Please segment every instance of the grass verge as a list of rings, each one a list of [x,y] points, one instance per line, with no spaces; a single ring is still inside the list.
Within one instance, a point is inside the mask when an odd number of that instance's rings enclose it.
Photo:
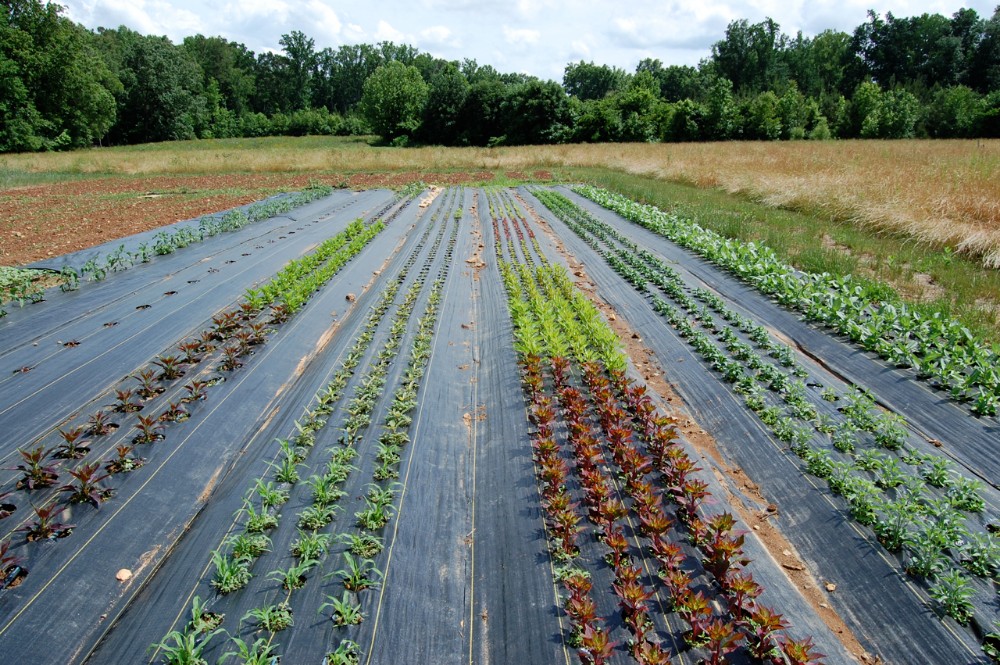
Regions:
[[[909,236],[772,207],[715,189],[707,189],[604,169],[567,169],[567,177],[601,186],[640,201],[696,220],[702,225],[728,237],[767,244],[791,264],[802,270],[842,275],[850,274],[889,285],[899,296],[928,312],[939,311],[957,318],[979,335],[989,340],[1000,340],[1000,273],[946,249],[938,249],[916,242]]]

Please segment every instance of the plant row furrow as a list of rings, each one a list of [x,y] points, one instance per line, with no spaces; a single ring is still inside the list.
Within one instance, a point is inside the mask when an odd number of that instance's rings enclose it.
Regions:
[[[728,239],[693,222],[594,187],[577,185],[574,191],[636,223],[700,255],[752,285],[784,306],[802,313],[807,320],[824,324],[839,333],[864,350],[873,352],[899,368],[913,368],[918,379],[929,380],[959,402],[969,402],[972,413],[979,416],[995,416],[1000,402],[1000,348],[977,338],[956,320],[938,313],[924,314],[919,309],[851,277],[799,272],[778,259],[775,253],[763,244]]]
[[[147,461],[134,454],[136,446],[165,440],[164,425],[188,419],[192,407],[207,399],[207,390],[225,379],[224,373],[238,369],[254,347],[266,343],[270,325],[282,323],[351,260],[384,228],[381,220],[366,228],[358,221],[320,246],[314,253],[291,262],[286,269],[299,277],[285,282],[268,298],[244,301],[237,307],[214,316],[212,327],[203,331],[197,338],[180,343],[176,353],[161,354],[150,366],[136,371],[130,378],[139,384],[122,383],[115,390],[116,401],[111,411],[97,410],[83,424],[65,424],[49,436],[62,440],[58,445],[46,445],[43,439],[18,449],[20,463],[10,468],[22,474],[13,488],[0,492],[0,500],[12,501],[16,490],[32,494],[33,522],[30,515],[16,520],[27,541],[59,539],[69,535],[75,526],[60,521],[64,508],[59,498],[65,496],[68,503],[90,503],[97,508],[115,493],[107,484],[113,474],[135,471]],[[1,545],[3,552],[0,565],[3,587],[19,582],[27,573],[23,558],[10,553],[11,543],[9,536]],[[85,458],[95,446],[86,438],[107,440],[104,454],[115,454],[102,462],[83,462],[71,469],[65,469],[74,481],[57,487],[63,469],[58,460],[72,462]],[[16,503],[0,504],[0,519],[15,515]],[[195,377],[181,387],[180,380],[186,373]],[[297,306],[290,311],[286,303],[293,297]],[[311,269],[300,271],[291,266],[308,265]],[[163,409],[156,415],[142,415],[158,408]]]
[[[785,441],[804,462],[805,471],[827,480],[832,491],[847,500],[847,511],[858,523],[870,527],[887,550],[907,553],[906,572],[929,583],[928,591],[948,615],[963,623],[972,618],[974,590],[957,566],[989,580],[1000,572],[1000,545],[977,517],[984,507],[977,481],[965,478],[944,457],[923,453],[908,445],[906,423],[896,415],[880,413],[869,395],[855,389],[842,396],[832,389],[804,384],[800,379],[808,375],[786,346],[772,341],[764,328],[730,310],[720,298],[702,289],[689,290],[670,267],[554,192],[537,192],[540,199],[639,291],[649,293],[653,306],[732,388],[780,441]],[[778,361],[776,365],[760,358],[754,345]],[[841,408],[820,413],[824,403],[840,402]],[[677,303],[675,307],[654,293],[654,287]],[[713,320],[713,312],[723,320],[722,325]]]
[[[672,609],[689,621],[689,644],[707,648],[709,662],[720,662],[747,634],[737,628],[738,619],[713,617],[707,597],[692,591],[692,580],[682,581],[682,566],[687,560],[680,548],[662,538],[674,522],[665,512],[658,484],[646,476],[654,471],[652,460],[639,450],[639,436],[632,430],[631,417],[618,404],[619,398],[603,373],[609,371],[631,395],[640,393],[623,382],[625,361],[617,345],[600,356],[618,355],[613,370],[606,370],[603,361],[583,363],[575,354],[580,344],[601,349],[611,331],[603,323],[604,334],[593,323],[601,318],[586,300],[592,314],[578,317],[570,304],[575,292],[564,271],[547,267],[512,266],[500,258],[500,270],[509,296],[508,300],[536,432],[532,439],[541,496],[554,559],[566,562],[574,560],[579,551],[580,516],[567,485],[570,468],[561,452],[556,424],[565,426],[573,453],[572,469],[584,493],[591,517],[602,529],[597,535],[611,551],[607,555],[616,575],[612,586],[630,633],[629,652],[639,663],[666,663],[669,656],[649,622],[649,604],[657,590],[644,584],[643,566],[633,566],[628,539],[622,525],[634,511],[639,528],[628,532],[651,540],[646,550],[662,564],[660,579]],[[761,589],[741,574],[742,537],[731,531],[735,523],[727,514],[703,522],[698,509],[707,494],[707,484],[691,476],[697,468],[673,438],[672,420],[660,418],[650,404],[641,411],[650,439],[661,442],[659,462],[666,474],[674,475],[678,521],[683,524],[689,539],[705,548],[700,560],[718,574],[715,581],[720,594],[732,578],[737,588],[759,594]],[[616,647],[595,611],[592,588],[584,572],[563,565],[561,577],[568,596],[563,606],[573,625],[569,640],[579,646],[582,663],[605,663]],[[776,639],[777,628],[785,626],[778,615],[762,606],[758,616],[774,617],[775,623],[763,642],[754,646],[756,652],[787,659],[775,662],[811,662],[815,657],[809,640]],[[620,488],[603,468],[612,464],[623,481],[628,504],[621,499]],[[585,388],[591,399],[569,384],[571,375],[586,374]],[[739,597],[747,613],[757,611],[745,594]],[[552,383],[546,381],[543,365],[552,364]],[[557,398],[563,409],[559,420],[552,407]],[[600,434],[592,429],[594,421],[600,423]],[[498,257],[502,239],[497,235]]]
[[[445,224],[431,221],[396,278],[389,283],[331,380],[315,394],[316,406],[307,412],[306,421],[294,423],[296,434],[277,441],[279,450],[272,467],[273,480],[258,479],[236,519],[243,521],[243,532],[226,540],[212,555],[216,570],[213,586],[221,596],[241,589],[251,580],[254,561],[271,546],[268,534],[281,526],[279,509],[299,483],[300,469],[329,417],[336,412],[342,433],[319,472],[308,477],[309,503],[294,516],[297,537],[291,544],[287,566],[270,571],[268,579],[279,581],[286,593],[283,599],[254,608],[242,617],[239,624],[253,623],[267,635],[250,642],[231,636],[235,649],[223,657],[236,656],[242,663],[271,663],[277,656],[276,634],[292,623],[291,593],[304,587],[330,554],[334,543],[346,546],[342,553],[343,567],[322,577],[337,577],[344,591],[326,595],[326,601],[319,607],[339,629],[359,624],[365,619],[361,592],[377,587],[382,574],[374,561],[384,545],[378,534],[394,515],[393,502],[398,492],[396,485],[379,485],[380,473],[393,472],[408,436],[408,412],[413,409],[429,351],[443,276],[432,286],[424,316],[418,319],[409,361],[396,390],[376,456],[381,462],[364,496],[365,507],[354,515],[357,532],[342,529],[336,536],[324,530],[334,522],[347,483],[359,453],[358,445],[369,427],[375,407],[385,390],[390,368],[395,361],[446,229]],[[200,658],[214,636],[224,629],[209,630],[193,621],[182,629],[170,632],[158,646],[166,663],[184,663],[193,654]],[[435,227],[437,236],[387,328],[385,341],[362,376],[354,375],[416,260]],[[327,664],[357,663],[359,645],[346,637],[324,657]],[[353,379],[355,386],[354,396],[344,404],[344,391]],[[203,606],[197,597],[194,606]]]

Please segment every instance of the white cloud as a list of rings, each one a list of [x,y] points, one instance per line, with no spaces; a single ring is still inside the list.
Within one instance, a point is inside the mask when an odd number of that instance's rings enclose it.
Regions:
[[[344,26],[343,35],[346,41],[352,43],[358,43],[366,40],[367,36],[364,30],[360,25],[353,23],[348,23]]]
[[[227,2],[223,9],[222,14],[235,23],[248,22],[257,19],[267,19],[283,25],[287,20],[290,12],[290,6],[282,0],[241,0],[237,2]]]
[[[293,30],[299,30],[315,41],[318,50],[327,45],[342,42],[342,24],[338,14],[325,0],[309,0],[302,5],[296,5],[282,30],[283,33]]]
[[[522,28],[512,28],[505,24],[502,28],[505,41],[511,45],[522,46],[534,45],[539,41],[541,34],[538,30]]]
[[[398,43],[406,42],[404,34],[396,29],[386,21],[380,19],[377,24],[377,28],[374,34],[375,40],[379,42],[384,41],[390,41]]]
[[[570,45],[569,55],[571,60],[579,60],[591,58],[591,49],[587,42],[583,40],[573,40]]]
[[[444,44],[448,42],[452,35],[451,31],[448,27],[441,25],[435,25],[420,31],[421,41],[428,44]]]
[[[632,71],[644,56],[659,59],[665,64],[695,65],[710,54],[711,45],[723,38],[727,23],[743,17],[755,24],[770,15],[789,36],[801,29],[808,37],[828,28],[850,32],[865,21],[871,0],[728,0],[694,3],[681,0],[633,0],[617,4],[596,0],[292,0],[56,0],[66,7],[66,15],[89,28],[127,26],[144,34],[164,35],[176,42],[191,34],[218,35],[244,44],[256,53],[279,49],[280,36],[298,29],[315,40],[316,49],[387,40],[409,44],[448,60],[474,59],[504,72],[525,71],[541,77],[559,76],[565,64],[583,59]],[[899,18],[931,11],[949,16],[962,7],[974,8],[984,19],[991,16],[997,0],[881,0],[875,4],[882,15],[890,11]]]

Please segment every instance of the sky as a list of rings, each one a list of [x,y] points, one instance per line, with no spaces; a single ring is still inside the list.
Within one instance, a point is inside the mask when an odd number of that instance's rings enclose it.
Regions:
[[[191,35],[219,36],[243,44],[256,53],[280,50],[280,36],[298,30],[315,40],[315,49],[384,41],[410,44],[420,50],[448,60],[474,59],[481,65],[489,64],[501,72],[520,72],[560,82],[566,65],[580,60],[615,66],[632,73],[640,60],[649,57],[661,60],[664,65],[695,65],[710,54],[712,44],[722,39],[730,21],[747,18],[752,24],[772,17],[786,34],[812,36],[828,28],[849,32],[865,21],[868,9],[903,17],[935,12],[949,17],[962,7],[974,8],[983,18],[990,18],[999,0],[978,0],[969,2],[880,0],[734,0],[706,3],[675,0],[626,0],[619,2],[588,0],[212,0],[56,0],[66,8],[65,16],[89,28],[126,26],[143,34],[165,35],[176,43]]]

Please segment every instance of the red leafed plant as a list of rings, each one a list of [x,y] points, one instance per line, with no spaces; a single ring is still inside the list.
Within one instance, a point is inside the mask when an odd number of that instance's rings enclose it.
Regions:
[[[141,410],[143,406],[141,403],[135,402],[132,399],[135,392],[132,388],[126,388],[124,389],[116,389],[116,393],[117,401],[115,406],[115,410],[122,413],[128,413]]]
[[[159,421],[170,422],[178,422],[188,417],[188,414],[182,402],[178,401],[179,402],[170,402],[167,407],[159,416]]]
[[[16,505],[11,503],[7,503],[3,501],[13,492],[11,491],[10,491],[0,493],[0,519],[4,519],[10,516],[16,509]]]
[[[620,500],[616,497],[610,497],[600,503],[597,507],[597,521],[598,525],[606,529],[610,528],[616,521],[623,518],[628,514],[628,510]]]
[[[687,591],[689,591],[692,580],[688,572],[679,568],[670,570],[661,569],[658,574],[664,585],[669,592],[673,606],[675,609],[684,598]]]
[[[69,502],[80,503],[88,502],[97,507],[111,495],[111,489],[101,486],[101,482],[109,477],[109,474],[102,472],[100,463],[83,464],[79,467],[68,472],[77,482],[64,485],[58,490],[70,493]]]
[[[705,497],[709,496],[708,486],[707,482],[697,479],[688,479],[680,486],[678,500],[682,509],[678,514],[688,522],[697,517],[697,508]]]
[[[580,627],[593,624],[596,619],[596,607],[594,602],[589,595],[579,596],[572,595],[566,599],[564,606],[564,610],[575,626]]]
[[[554,381],[558,388],[567,384],[570,367],[569,359],[556,356],[551,358],[551,363]]]
[[[679,545],[659,536],[651,536],[650,547],[653,555],[659,563],[662,571],[670,571],[679,570],[685,559],[685,556]]]
[[[22,561],[21,557],[8,553],[11,544],[9,539],[0,543],[0,589],[16,586],[24,577],[28,571],[21,566]]]
[[[779,639],[780,645],[786,661],[789,665],[815,665],[821,662],[824,655],[815,650],[812,637],[808,637],[800,640],[795,640],[782,635]]]
[[[669,654],[659,643],[653,642],[647,639],[633,641],[631,651],[634,659],[641,665],[668,665],[670,662]]]
[[[632,484],[629,489],[631,497],[635,501],[637,510],[640,514],[662,510],[662,503],[660,491],[653,484],[646,480],[641,480]]]
[[[728,576],[724,588],[729,609],[736,620],[743,620],[753,608],[755,599],[759,596],[762,590],[749,572],[738,572]]]
[[[149,369],[145,369],[132,376],[140,382],[140,386],[137,392],[140,397],[144,399],[150,399],[163,392],[163,388],[157,385],[156,380],[156,374],[155,370]]]
[[[59,504],[53,503],[46,507],[33,507],[36,517],[34,522],[19,529],[26,532],[26,538],[29,542],[49,538],[61,538],[69,535],[75,526],[59,522],[55,519],[62,510]]]
[[[709,652],[709,657],[703,661],[704,665],[722,665],[726,662],[726,656],[736,650],[739,645],[739,636],[733,623],[724,621],[716,617],[708,621],[704,628],[704,634],[706,641],[706,647]]]
[[[103,411],[98,411],[92,415],[88,421],[89,426],[89,433],[94,436],[103,436],[108,434],[118,426],[111,422],[107,413]]]
[[[581,648],[579,650],[579,656],[584,665],[605,665],[613,654],[616,643],[612,642],[606,632],[591,625],[585,625],[580,635]]]
[[[40,446],[30,450],[17,449],[22,458],[22,463],[7,470],[18,470],[23,473],[22,478],[17,481],[16,488],[32,490],[42,487],[48,487],[54,484],[58,478],[59,474],[57,466],[45,463],[46,458],[53,451]]]
[[[620,527],[612,526],[605,530],[603,538],[605,545],[612,551],[607,554],[607,561],[613,568],[618,569],[623,563],[629,561],[628,552],[629,545],[624,533]]]
[[[623,446],[616,455],[616,460],[625,476],[627,485],[631,488],[642,482],[647,474],[652,470],[652,461],[637,449],[629,446]]]
[[[135,428],[139,430],[139,434],[132,440],[136,443],[150,443],[158,440],[164,437],[160,433],[162,426],[157,417],[148,417],[139,415]]]
[[[572,597],[583,597],[591,591],[592,587],[592,582],[586,574],[580,573],[574,573],[566,576],[563,580],[563,585],[569,592]]]
[[[89,452],[90,448],[84,445],[85,441],[82,437],[84,436],[84,432],[83,428],[78,426],[68,430],[59,429],[58,432],[63,439],[63,443],[56,447],[54,457],[65,459],[79,459],[85,456]]]
[[[182,359],[184,363],[192,364],[197,363],[200,359],[200,352],[202,348],[201,342],[197,341],[187,341],[178,345],[178,350],[183,354]]]
[[[709,519],[707,523],[710,535],[702,549],[705,555],[702,562],[706,569],[724,586],[731,570],[735,567],[742,567],[749,563],[748,559],[742,556],[743,552],[744,533],[733,534],[735,520],[730,513],[725,512]]]
[[[180,367],[183,362],[181,358],[173,355],[161,355],[153,364],[162,369],[158,379],[162,381],[168,381],[176,379],[184,374]]]
[[[650,537],[659,536],[669,530],[672,525],[672,520],[660,509],[649,509],[640,515],[640,525],[643,533]]]
[[[680,446],[671,446],[665,450],[665,458],[659,467],[663,474],[665,483],[675,495],[679,497],[680,489],[687,480],[689,474],[701,470]]]
[[[776,638],[777,633],[789,626],[781,615],[764,605],[758,605],[739,623],[746,637],[746,645],[749,652],[754,658],[765,659],[773,655],[777,645]]]
[[[677,612],[691,627],[689,632],[685,634],[686,641],[693,646],[703,644],[705,637],[704,632],[711,614],[711,606],[707,598],[700,592],[692,592],[688,586],[680,591],[675,600],[675,608]]]

